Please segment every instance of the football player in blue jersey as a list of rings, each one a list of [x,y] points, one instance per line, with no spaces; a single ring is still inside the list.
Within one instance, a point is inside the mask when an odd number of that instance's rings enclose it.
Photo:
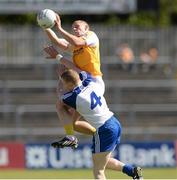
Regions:
[[[69,147],[76,148],[77,146],[77,139],[74,135],[73,127],[72,126],[71,113],[69,112],[67,107],[61,102],[61,98],[60,98],[63,94],[64,93],[63,86],[60,80],[58,81],[57,95],[58,96],[56,105],[57,109],[57,113],[60,120],[61,125],[64,126],[67,135],[56,143],[54,143],[51,145],[62,148],[65,147]],[[59,63],[59,71],[58,69],[59,77],[62,73],[65,67],[73,69],[77,69],[79,68],[84,69],[79,66],[77,66],[72,63],[72,61],[68,60],[60,54],[58,54],[58,51],[52,46],[48,46],[43,49],[48,54],[48,58],[56,59]],[[101,72],[98,72],[100,65],[99,61],[96,57],[95,61],[94,58],[91,58],[92,60],[89,65],[87,62],[84,66],[88,72],[92,74],[97,82],[102,88],[103,91],[105,87],[105,86],[101,76]],[[95,56],[93,52],[97,49],[94,43],[99,44],[98,38],[96,36],[92,36],[87,40],[93,45],[95,46],[91,47],[83,46],[93,53],[90,53]],[[81,53],[81,57],[83,57],[83,53]],[[80,61],[78,61],[82,64],[84,62]],[[88,54],[86,50],[86,53],[88,56],[89,52]],[[96,53],[97,56],[100,53]],[[91,68],[90,70],[88,69]],[[90,59],[90,55],[89,58]]]
[[[134,179],[143,179],[142,174],[142,169],[139,167],[134,167],[131,165],[125,164],[116,159],[111,157],[113,151],[120,141],[121,131],[121,125],[119,121],[109,109],[107,105],[106,101],[103,95],[104,92],[100,85],[96,84],[94,78],[89,74],[83,71],[78,74],[76,71],[70,69],[65,71],[61,76],[61,80],[65,89],[68,92],[63,95],[62,99],[65,104],[71,107],[75,110],[73,114],[73,124],[74,130],[84,133],[91,134],[93,135],[92,148],[93,167],[93,171],[95,179],[99,179],[103,180],[106,179],[104,172],[106,168],[114,170],[121,171]],[[96,131],[89,130],[89,128],[83,131],[79,124],[84,122],[90,124]]]

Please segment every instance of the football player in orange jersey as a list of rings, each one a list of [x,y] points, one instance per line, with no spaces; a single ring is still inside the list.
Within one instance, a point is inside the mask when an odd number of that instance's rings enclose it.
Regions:
[[[104,83],[102,79],[102,74],[100,68],[100,59],[99,44],[99,40],[96,34],[92,31],[90,31],[89,26],[87,22],[82,20],[77,20],[73,22],[72,27],[73,34],[70,33],[63,29],[59,15],[56,14],[56,25],[55,25],[57,30],[62,37],[63,38],[59,38],[52,29],[44,29],[47,34],[50,40],[61,49],[63,50],[72,52],[72,61],[71,63],[67,62],[67,67],[71,67],[72,69],[72,62],[78,68],[89,73],[93,76],[94,76],[96,80],[104,90],[105,88]],[[59,98],[58,99],[56,105],[57,109],[57,113],[60,120],[62,124],[63,124],[67,135],[73,135],[73,132],[71,123],[69,123],[70,117],[69,113],[67,112]],[[59,91],[58,95],[59,97],[63,93],[63,89],[61,83],[59,83]],[[45,50],[47,53],[47,48],[52,48],[50,47],[46,47]],[[58,60],[62,57],[58,56],[57,56]],[[66,142],[64,141],[63,145]]]

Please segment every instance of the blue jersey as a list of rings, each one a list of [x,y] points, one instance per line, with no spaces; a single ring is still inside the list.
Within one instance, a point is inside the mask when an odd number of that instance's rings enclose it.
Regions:
[[[77,110],[84,118],[86,120],[90,123],[93,127],[98,128],[104,124],[107,120],[113,116],[113,114],[109,109],[103,95],[104,92],[99,84],[95,82],[95,79],[89,74],[85,72],[81,72],[79,75],[82,82],[81,84],[73,89],[73,91],[66,93],[62,96],[63,102],[68,105]]]

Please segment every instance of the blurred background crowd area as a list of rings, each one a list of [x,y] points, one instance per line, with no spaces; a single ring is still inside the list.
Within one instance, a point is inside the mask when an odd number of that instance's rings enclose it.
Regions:
[[[52,140],[57,137],[64,134],[64,130],[59,123],[55,109],[57,80],[58,78],[56,72],[57,66],[57,62],[50,60],[46,60],[42,49],[44,45],[50,44],[44,32],[36,23],[36,15],[39,10],[47,8],[55,10],[61,17],[63,27],[70,31],[72,22],[77,19],[82,19],[88,21],[92,30],[96,32],[100,40],[101,62],[101,66],[106,87],[105,95],[110,108],[117,116],[120,120],[124,128],[123,135],[123,141],[175,140],[177,136],[177,85],[176,81],[177,53],[177,0],[86,0],[52,0],[48,1],[42,0],[0,0],[0,90],[1,94],[0,105],[0,140],[45,141]],[[61,52],[69,58],[72,57],[68,54]],[[82,136],[85,142],[88,137]]]

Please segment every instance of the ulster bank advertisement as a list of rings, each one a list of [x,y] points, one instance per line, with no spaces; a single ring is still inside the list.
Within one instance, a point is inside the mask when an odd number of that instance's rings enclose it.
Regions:
[[[70,149],[72,148],[55,149],[48,144],[38,143],[40,144],[32,144],[10,143],[11,142],[6,143],[2,142],[4,143],[0,143],[0,169],[10,168],[31,169],[39,169],[52,168],[56,169],[69,168],[92,168],[91,147],[89,144],[80,144],[76,150]],[[125,163],[129,163],[143,167],[177,167],[177,142],[152,142],[150,143],[122,143],[119,147],[115,149],[114,153],[114,157],[115,157]]]

